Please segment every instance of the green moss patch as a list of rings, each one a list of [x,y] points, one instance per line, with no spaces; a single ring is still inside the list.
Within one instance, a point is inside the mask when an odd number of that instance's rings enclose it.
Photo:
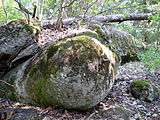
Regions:
[[[94,38],[88,37],[87,35],[75,36],[77,37],[68,38],[51,46],[41,53],[38,54],[35,60],[32,61],[32,62],[26,70],[24,79],[26,80],[26,91],[29,96],[31,100],[44,106],[48,106],[51,105],[57,107],[63,107],[69,109],[76,109],[83,110],[91,108],[104,98],[110,89],[109,85],[112,85],[114,81],[113,77],[114,73],[112,73],[114,68],[114,58],[111,58],[115,55],[111,51],[103,46],[100,42]],[[98,96],[94,95],[98,92]],[[103,47],[106,49],[104,52]],[[111,61],[113,64],[110,64]],[[109,55],[105,54],[108,53]]]
[[[131,88],[132,86],[137,87],[148,87],[150,85],[150,81],[148,80],[134,80],[131,84]]]
[[[98,113],[92,116],[91,119],[106,119],[107,118],[109,120],[113,120],[117,119],[124,120],[129,120],[131,115],[130,111],[129,111],[122,107],[118,107],[118,106],[114,108],[108,108],[110,109],[98,111]]]
[[[76,36],[80,36],[84,35],[92,38],[99,39],[99,38],[98,34],[94,31],[87,29],[83,29],[79,30],[76,34]]]
[[[130,88],[132,96],[138,99],[140,99],[147,102],[150,102],[158,98],[158,88],[154,85],[150,82],[152,81],[146,80],[135,80],[131,83]]]
[[[19,23],[23,25],[22,27],[28,31],[31,31],[29,32],[34,33],[35,29],[36,31],[36,33],[40,33],[41,31],[41,27],[40,22],[34,19],[30,19],[29,23],[28,25],[28,20],[26,19],[19,19],[12,21],[8,24],[13,24],[13,25],[17,23]]]

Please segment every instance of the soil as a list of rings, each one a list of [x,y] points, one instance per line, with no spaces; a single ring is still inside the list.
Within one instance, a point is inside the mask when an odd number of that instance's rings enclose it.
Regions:
[[[91,109],[86,111],[73,111],[57,108],[56,108],[49,106],[48,108],[44,108],[27,104],[17,102],[9,101],[6,99],[0,99],[0,118],[5,117],[5,113],[9,115],[6,117],[10,117],[10,120],[24,120],[26,119],[39,120],[83,120],[97,119],[99,118],[95,117],[99,111],[104,110],[106,110],[110,108],[121,107],[130,112],[129,117],[129,118],[124,117],[122,120],[160,120],[160,94],[158,99],[157,100],[150,103],[142,101],[138,99],[135,99],[130,93],[129,89],[131,81],[136,80],[151,80],[160,90],[160,73],[152,72],[148,71],[147,66],[148,65],[140,62],[131,62],[125,64],[118,69],[116,81],[107,97],[100,103],[98,105]],[[98,119],[105,120],[119,120],[119,118],[113,118],[107,117],[107,115],[106,114],[104,119],[104,116]],[[114,113],[113,109],[110,113],[110,114]]]

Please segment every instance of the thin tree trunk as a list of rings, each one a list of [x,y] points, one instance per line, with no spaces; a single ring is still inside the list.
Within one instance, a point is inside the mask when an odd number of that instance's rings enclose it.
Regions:
[[[41,21],[43,17],[43,12],[44,0],[41,0],[40,3],[40,13],[39,20]]]
[[[6,24],[8,21],[8,17],[6,9],[5,10],[4,0],[2,0],[2,7],[5,14],[6,20]]]
[[[63,23],[62,19],[63,15],[63,8],[64,10],[63,6],[64,0],[61,0],[61,4],[59,10],[58,18],[56,24],[56,26],[57,30],[61,31],[62,29]]]

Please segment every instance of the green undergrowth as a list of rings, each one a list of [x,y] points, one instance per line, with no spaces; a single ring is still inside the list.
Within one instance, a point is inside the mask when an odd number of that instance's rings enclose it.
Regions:
[[[139,58],[140,60],[148,65],[148,70],[152,72],[156,72],[160,73],[160,47],[159,49],[155,47],[151,47],[146,50],[140,53],[142,54],[139,54]]]

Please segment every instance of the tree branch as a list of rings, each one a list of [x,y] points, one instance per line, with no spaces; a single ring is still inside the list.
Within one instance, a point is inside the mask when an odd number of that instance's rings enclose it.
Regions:
[[[61,2],[59,10],[58,17],[56,23],[56,29],[60,31],[61,31],[63,25],[62,16],[63,18],[63,13],[64,7],[63,9],[64,0],[61,0]]]
[[[14,0],[18,5],[21,10],[28,14],[32,15],[31,11],[30,13],[29,10],[24,7],[19,1],[15,0]]]
[[[99,15],[108,11],[120,10],[123,9],[135,7],[142,5],[144,5],[144,2],[140,3],[136,5],[128,6],[124,7],[112,8],[102,11],[94,15],[93,16],[93,17]]]
[[[76,1],[78,0],[74,0],[72,1],[67,5],[66,6],[62,6],[62,8],[66,8],[70,6]]]
[[[83,17],[84,19],[88,11],[94,4],[95,3],[99,0],[94,0],[96,1],[92,2],[93,3],[89,6],[88,6],[86,11],[84,12]]]
[[[24,7],[19,1],[15,0],[14,0],[18,5],[20,9],[20,11],[22,11],[25,15],[27,17],[28,23],[29,25],[30,20],[30,16],[28,15],[32,15],[31,11],[30,13],[29,10]],[[18,10],[19,10],[19,9],[18,8]]]
[[[4,80],[0,80],[0,82],[4,83],[5,84],[14,88],[15,87]]]

